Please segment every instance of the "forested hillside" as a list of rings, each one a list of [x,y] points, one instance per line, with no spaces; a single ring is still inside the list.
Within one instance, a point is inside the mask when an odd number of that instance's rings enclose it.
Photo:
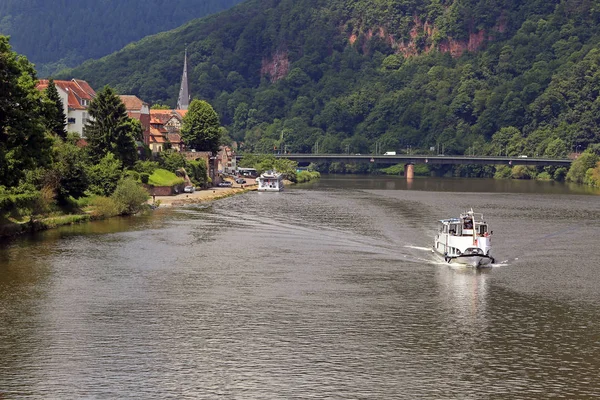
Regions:
[[[565,156],[574,150],[580,151],[600,141],[600,72],[600,0],[572,0],[251,0],[220,14],[192,22],[173,31],[146,38],[102,60],[89,62],[63,75],[87,79],[95,88],[109,83],[120,92],[139,95],[144,101],[176,103],[185,42],[188,46],[191,95],[208,100],[219,113],[232,138],[242,141],[246,150],[271,152],[274,147],[292,152],[311,152],[318,141],[318,151],[364,153],[407,149],[443,149],[447,153]]]
[[[80,0],[76,1],[54,0],[0,0],[0,34],[11,34],[11,44],[15,51],[24,54],[33,62],[37,64],[38,72],[43,76],[46,71],[62,66],[72,67],[90,58],[99,58],[120,49],[126,44],[152,34],[174,28],[190,20],[224,10],[240,2],[240,0],[147,0],[142,2],[130,0]]]

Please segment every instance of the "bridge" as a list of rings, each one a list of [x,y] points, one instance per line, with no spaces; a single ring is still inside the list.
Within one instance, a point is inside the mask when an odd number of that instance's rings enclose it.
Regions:
[[[333,162],[354,163],[369,162],[388,165],[403,164],[475,164],[482,165],[497,164],[502,165],[551,166],[559,166],[570,167],[573,160],[569,159],[537,158],[521,157],[487,156],[475,156],[455,155],[451,156],[433,155],[412,155],[408,154],[392,155],[372,155],[350,154],[310,154],[292,153],[290,154],[275,154],[275,158],[284,158],[296,161],[300,164],[304,164],[324,162]],[[242,158],[242,155],[237,155],[238,159]]]
[[[489,165],[489,164],[515,166],[515,165],[536,166],[560,166],[569,168],[573,160],[569,159],[563,159],[543,158],[519,156],[514,157],[502,156],[479,156],[457,155],[448,156],[444,155],[413,155],[409,154],[389,155],[336,154],[309,154],[294,153],[290,154],[273,154],[277,158],[286,158],[297,162],[300,164],[305,164],[325,162],[360,163],[367,162],[386,165],[405,164],[405,175],[410,178],[413,174],[415,164],[445,165],[452,164],[466,164]],[[235,158],[243,158],[243,156],[239,155]]]

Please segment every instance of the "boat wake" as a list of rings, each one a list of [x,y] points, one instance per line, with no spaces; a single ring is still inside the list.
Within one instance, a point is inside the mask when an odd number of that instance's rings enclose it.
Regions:
[[[431,251],[431,247],[424,247],[409,245],[404,246],[404,247],[417,250],[430,251]]]

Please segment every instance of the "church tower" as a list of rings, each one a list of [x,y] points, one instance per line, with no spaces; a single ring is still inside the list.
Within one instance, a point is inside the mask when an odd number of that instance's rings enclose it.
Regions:
[[[190,98],[188,89],[187,68],[187,47],[185,51],[183,72],[177,105],[177,109],[186,110],[188,109],[189,103]]]

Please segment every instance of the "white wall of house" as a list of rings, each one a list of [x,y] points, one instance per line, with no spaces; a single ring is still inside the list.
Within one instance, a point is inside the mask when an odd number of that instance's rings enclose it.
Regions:
[[[74,132],[78,133],[80,137],[85,137],[83,133],[83,128],[87,119],[89,115],[87,110],[74,109],[69,109],[67,116],[67,132]]]
[[[89,114],[87,110],[75,109],[70,109],[68,106],[68,94],[65,90],[58,86],[56,86],[58,92],[61,99],[63,103],[63,111],[67,118],[66,123],[66,128],[67,132],[73,132],[77,133],[80,137],[84,137],[83,134],[83,128],[85,124],[87,118],[89,118]]]

